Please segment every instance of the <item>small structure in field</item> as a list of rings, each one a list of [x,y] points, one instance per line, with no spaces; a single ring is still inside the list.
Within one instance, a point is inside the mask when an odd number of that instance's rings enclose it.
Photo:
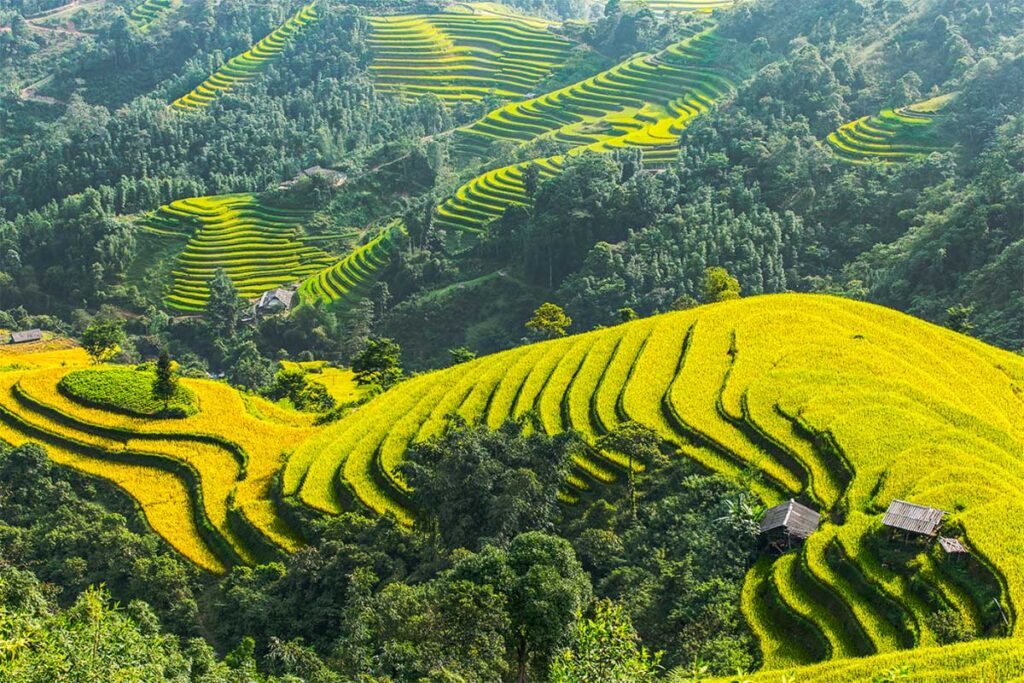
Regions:
[[[770,548],[783,552],[804,541],[818,528],[820,521],[820,514],[810,508],[791,499],[787,502],[768,509],[763,516],[759,529],[760,533],[766,540]]]
[[[962,543],[959,539],[948,537],[939,537],[938,542],[941,550],[948,556],[955,558],[966,557],[970,555],[969,551]]]
[[[29,330],[12,332],[10,336],[10,343],[13,344],[27,343],[41,341],[43,337],[43,332],[39,329],[31,329]]]
[[[914,536],[933,538],[937,535],[946,512],[942,510],[894,499],[890,504],[882,521],[883,525],[890,528],[894,535],[898,534],[908,539]]]
[[[317,165],[305,169],[299,172],[295,177],[290,180],[282,182],[279,187],[283,189],[291,186],[298,182],[304,178],[320,178],[324,180],[333,187],[337,188],[346,184],[347,180],[347,174],[341,171],[327,168]]]
[[[297,304],[297,291],[289,289],[276,288],[264,292],[257,300],[254,305],[253,312],[256,316],[265,315],[271,315],[290,311]]]

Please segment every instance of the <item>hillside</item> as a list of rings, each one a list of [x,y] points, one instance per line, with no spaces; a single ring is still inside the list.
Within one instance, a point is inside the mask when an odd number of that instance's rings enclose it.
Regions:
[[[0,682],[27,683],[66,679],[222,683],[864,683],[1024,681],[1024,0],[454,0],[3,0],[0,8]]]
[[[66,368],[4,371],[0,413],[7,442],[43,437],[57,461],[115,481],[139,502],[155,530],[190,559],[212,570],[256,556],[266,545],[295,548],[270,481],[281,467],[280,492],[317,511],[336,515],[356,502],[409,524],[414,514],[405,502],[406,485],[396,469],[410,443],[440,434],[454,415],[493,427],[533,412],[546,433],[577,430],[590,444],[625,420],[650,426],[674,454],[738,480],[757,472],[748,485],[768,504],[796,496],[822,510],[826,520],[798,555],[783,555],[771,569],[760,562],[748,576],[750,596],[766,592],[821,642],[821,649],[796,648],[785,622],[752,601],[743,610],[759,639],[766,668],[937,644],[928,616],[933,601],[950,606],[982,632],[1001,632],[998,615],[941,563],[915,549],[899,567],[880,555],[878,519],[891,499],[904,499],[950,511],[947,526],[957,530],[990,575],[989,584],[1018,632],[1017,610],[1024,600],[1021,530],[1006,522],[1019,516],[1024,414],[1024,360],[887,309],[830,297],[780,294],[717,304],[524,347],[407,380],[330,426],[315,429],[271,415],[254,421],[235,394],[208,382],[188,382],[203,406],[196,417],[151,422],[85,406],[58,389]],[[577,455],[560,498],[575,506],[624,476],[623,455],[593,449]],[[171,481],[178,498],[165,498]],[[151,494],[162,490],[159,507]]]

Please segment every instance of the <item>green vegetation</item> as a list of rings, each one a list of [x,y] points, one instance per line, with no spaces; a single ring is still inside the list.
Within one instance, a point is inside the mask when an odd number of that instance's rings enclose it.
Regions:
[[[386,266],[390,259],[396,233],[403,229],[400,223],[394,223],[381,231],[378,235],[358,247],[338,262],[310,276],[303,281],[299,289],[299,295],[304,303],[312,304],[320,302],[328,304],[339,303],[343,305],[351,305],[365,296],[377,278],[378,272]]]
[[[828,142],[837,156],[845,161],[856,163],[869,163],[873,162],[890,163],[902,162],[948,148],[936,134],[935,130],[942,118],[942,111],[954,96],[943,96],[903,108],[883,110],[879,115],[863,117],[844,125],[828,136]]]
[[[441,14],[371,17],[369,43],[373,51],[373,60],[370,66],[379,91],[411,98],[429,94],[450,102],[479,100],[487,95],[502,98],[522,97],[564,62],[572,45],[569,41],[552,33],[537,22],[511,17],[445,13]]]
[[[509,206],[529,204],[533,193],[531,173],[546,181],[562,171],[568,157],[590,152],[608,153],[618,150],[639,150],[646,165],[659,168],[672,162],[677,156],[680,136],[692,122],[735,88],[733,76],[714,63],[723,43],[711,30],[693,34],[652,56],[639,55],[593,77],[557,91],[497,109],[456,133],[463,154],[486,154],[490,144],[498,140],[522,143],[548,138],[571,148],[565,155],[555,155],[492,169],[464,184],[436,210],[436,221],[447,228],[479,232],[486,222],[500,217]]]
[[[73,371],[61,378],[59,388],[69,397],[86,405],[142,417],[184,417],[196,413],[198,408],[195,394],[186,387],[178,385],[166,401],[155,397],[153,389],[157,374],[150,369],[112,368]]]
[[[235,284],[241,297],[252,298],[271,288],[287,285],[317,272],[333,260],[329,254],[304,242],[301,233],[301,225],[309,216],[308,212],[290,209],[278,209],[264,205],[252,193],[176,200],[143,219],[143,230],[155,234],[192,234],[179,257],[170,294],[166,298],[167,305],[178,310],[202,311],[210,297],[209,283],[217,269],[223,269]]]
[[[129,14],[131,21],[141,28],[145,28],[158,19],[165,13],[173,7],[174,0],[146,0],[133,8]]]
[[[171,106],[177,109],[186,111],[207,106],[217,97],[223,93],[232,91],[239,86],[257,79],[267,66],[279,57],[291,41],[295,40],[307,26],[316,21],[318,17],[314,2],[304,6],[283,24],[246,51],[229,59],[226,63],[190,92],[173,101]]]

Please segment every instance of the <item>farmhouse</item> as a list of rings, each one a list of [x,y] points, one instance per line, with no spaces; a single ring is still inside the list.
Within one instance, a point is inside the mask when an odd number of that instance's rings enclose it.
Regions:
[[[253,312],[257,315],[270,315],[278,313],[290,311],[294,306],[298,297],[294,290],[279,288],[275,288],[264,292],[257,300],[254,306]]]
[[[820,514],[808,507],[796,502],[792,499],[787,502],[768,509],[761,522],[759,530],[762,536],[767,540],[769,547],[779,551],[789,550],[795,542],[799,543],[805,540],[817,529],[820,522]]]
[[[14,344],[34,342],[42,340],[42,331],[39,329],[31,329],[23,331],[12,332],[10,336],[10,343]]]
[[[893,499],[881,523],[896,533],[901,533],[907,537],[915,535],[932,538],[936,536],[946,512],[942,510]]]

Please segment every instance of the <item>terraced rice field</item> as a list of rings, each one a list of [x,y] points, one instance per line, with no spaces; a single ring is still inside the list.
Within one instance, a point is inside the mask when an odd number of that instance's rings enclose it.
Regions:
[[[31,441],[42,443],[56,462],[114,482],[138,503],[151,527],[182,555],[207,571],[220,572],[237,563],[254,563],[298,548],[302,540],[278,513],[271,492],[272,481],[290,450],[314,433],[308,417],[290,413],[284,418],[265,404],[258,418],[239,394],[226,385],[210,381],[182,380],[183,385],[198,396],[201,411],[183,419],[158,419],[134,417],[84,404],[61,389],[59,382],[79,356],[75,348],[45,365],[0,371],[0,438],[15,445]]]
[[[997,639],[939,647],[920,648],[910,652],[901,652],[855,659],[842,660],[792,669],[764,671],[746,676],[742,680],[752,683],[778,683],[782,681],[793,681],[797,683],[872,683],[876,681],[895,680],[905,683],[991,682],[1012,683],[1024,683],[1024,644],[1018,639]],[[708,683],[732,683],[738,679],[733,678],[709,679]],[[906,676],[897,673],[895,678],[884,678],[891,671],[897,671],[907,668]]]
[[[137,26],[141,28],[146,28],[173,7],[174,0],[146,0],[133,8],[129,14],[129,19]]]
[[[374,238],[365,244],[358,247],[346,257],[316,273],[303,281],[299,289],[300,297],[303,303],[312,304],[318,302],[329,304],[337,303],[350,304],[365,296],[369,288],[377,280],[377,274],[390,260],[395,231],[402,230],[401,224],[396,223],[385,228]]]
[[[671,163],[676,157],[680,137],[694,119],[709,109],[734,89],[735,76],[715,63],[724,43],[709,29],[688,37],[654,55],[639,55],[595,76],[562,89],[521,102],[505,105],[457,132],[458,149],[466,156],[486,156],[489,146],[496,141],[509,141],[522,144],[549,137],[571,148],[566,154],[536,159],[487,171],[466,183],[435,210],[438,224],[456,230],[481,231],[487,221],[500,217],[509,205],[529,203],[523,180],[524,169],[532,165],[538,169],[541,179],[552,178],[564,169],[567,157],[590,151],[604,153],[620,149],[639,148],[648,167],[660,167]]]
[[[715,10],[724,10],[729,9],[735,4],[735,0],[649,0],[644,3],[649,9],[657,14],[683,12],[698,12],[709,13]]]
[[[432,93],[447,102],[475,101],[487,96],[506,98],[522,97],[564,63],[571,47],[569,41],[548,31],[542,22],[519,17],[450,12],[441,14],[370,17],[371,31],[369,42],[374,54],[370,69],[374,76],[377,90],[410,99]]]
[[[870,548],[889,500],[899,498],[948,510],[976,558],[990,571],[1015,635],[1023,630],[1016,615],[1024,594],[1024,428],[1024,362],[1021,358],[882,307],[816,295],[775,295],[709,306],[516,349],[410,379],[365,405],[298,448],[284,470],[283,493],[326,513],[338,513],[354,500],[407,523],[412,520],[404,498],[406,486],[395,470],[409,444],[442,432],[452,413],[493,426],[534,409],[547,433],[575,429],[591,442],[623,420],[636,420],[654,429],[678,454],[733,478],[752,468],[760,474],[751,486],[768,504],[801,494],[824,512],[824,523],[803,548],[750,574],[743,609],[762,645],[766,667],[781,669],[825,658],[840,659],[937,644],[929,619],[936,601],[974,621],[982,608],[953,583],[943,563],[919,557],[922,568],[913,581],[878,558]],[[568,503],[624,475],[623,457],[594,450],[579,456],[561,497]],[[795,648],[792,634],[804,632],[803,647]]]
[[[945,96],[907,107],[884,110],[876,115],[863,117],[843,125],[828,137],[828,142],[833,152],[838,158],[851,163],[898,163],[925,156],[936,151],[942,151],[949,148],[936,134],[936,127],[942,116],[941,110],[951,98]]]
[[[225,64],[189,93],[172,102],[171,106],[176,109],[186,111],[206,107],[218,96],[257,79],[267,66],[280,56],[289,43],[297,39],[305,29],[318,19],[314,3],[310,3],[301,9],[284,23],[245,52],[231,58]]]
[[[178,200],[162,207],[144,220],[143,230],[156,234],[192,234],[173,271],[173,286],[165,301],[168,306],[177,310],[194,312],[203,310],[209,297],[209,282],[218,268],[224,268],[244,298],[252,298],[271,288],[303,280],[334,263],[335,258],[316,247],[305,243],[301,235],[301,226],[308,217],[308,212],[264,206],[253,194],[235,194]]]

